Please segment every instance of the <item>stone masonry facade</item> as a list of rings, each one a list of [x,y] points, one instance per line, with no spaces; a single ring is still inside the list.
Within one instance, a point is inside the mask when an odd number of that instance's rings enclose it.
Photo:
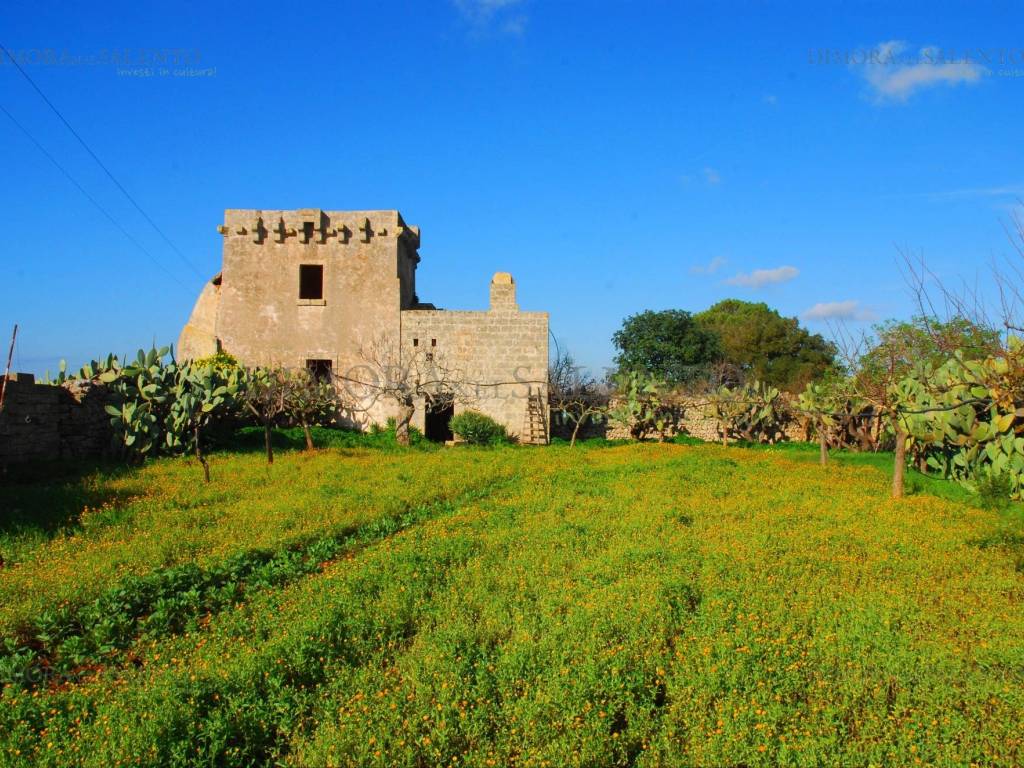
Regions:
[[[508,273],[496,273],[491,285],[490,308],[486,311],[448,311],[419,301],[415,282],[420,242],[419,228],[407,225],[398,211],[250,210],[228,209],[218,230],[223,238],[223,270],[205,285],[177,343],[179,359],[201,358],[222,350],[235,356],[244,366],[276,365],[330,372],[341,388],[351,373],[366,368],[366,349],[383,341],[407,355],[427,355],[460,372],[453,412],[468,409],[481,411],[503,424],[511,434],[525,440],[537,440],[525,432],[531,395],[544,404],[545,421],[547,396],[548,317],[547,312],[521,312],[517,306],[515,282]],[[376,398],[365,406],[340,413],[341,422],[361,429],[397,416],[398,406],[387,398]],[[412,425],[425,429],[426,402],[417,402]]]
[[[26,461],[97,456],[110,453],[112,445],[112,433],[109,414],[103,408],[110,401],[105,385],[90,381],[73,381],[60,386],[37,384],[31,374],[18,373],[10,376],[7,382],[3,409],[0,413],[0,466]]]
[[[490,309],[485,312],[414,309],[401,312],[403,345],[435,345],[445,355],[444,364],[457,371],[463,381],[454,405],[454,413],[469,409],[484,413],[505,426],[511,433],[525,440],[530,395],[543,403],[547,420],[548,315],[544,312],[520,312],[515,302],[515,286],[510,274],[498,272],[492,280]],[[413,423],[422,428],[424,408],[417,407],[418,420]]]

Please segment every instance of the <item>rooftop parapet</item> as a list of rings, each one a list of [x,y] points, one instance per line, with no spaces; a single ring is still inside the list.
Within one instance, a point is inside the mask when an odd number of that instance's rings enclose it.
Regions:
[[[336,242],[345,245],[356,243],[370,243],[379,238],[403,238],[415,253],[420,243],[420,231],[418,227],[406,225],[398,210],[350,211],[326,211],[319,209],[273,210],[247,209],[226,209],[224,224],[218,227],[218,232],[226,238],[243,237],[256,244],[273,243],[283,244],[293,240],[302,244],[325,244]]]

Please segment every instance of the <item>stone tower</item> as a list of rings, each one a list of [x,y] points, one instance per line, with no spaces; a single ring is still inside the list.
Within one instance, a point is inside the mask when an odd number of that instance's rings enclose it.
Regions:
[[[544,312],[519,312],[512,275],[496,272],[490,286],[490,308],[486,311],[448,311],[418,301],[415,284],[420,236],[418,228],[407,226],[398,211],[228,210],[219,231],[223,238],[223,270],[205,286],[178,341],[178,357],[184,359],[204,357],[223,349],[247,365],[278,365],[332,374],[339,382],[365,362],[365,347],[385,337],[410,354],[438,355],[459,371],[462,397],[456,397],[453,412],[468,408],[484,412],[504,424],[511,434],[536,440],[526,433],[532,407],[543,401],[545,424],[549,316]],[[384,421],[396,411],[392,403],[381,401],[345,417],[355,427]],[[424,402],[417,403],[413,424],[423,430],[431,425]]]

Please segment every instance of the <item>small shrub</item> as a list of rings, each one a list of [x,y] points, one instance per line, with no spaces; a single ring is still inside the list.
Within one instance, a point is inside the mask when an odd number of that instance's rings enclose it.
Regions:
[[[456,415],[451,419],[450,426],[453,433],[464,441],[472,445],[494,445],[508,441],[508,437],[505,427],[501,425],[486,415],[473,411],[465,411]]]

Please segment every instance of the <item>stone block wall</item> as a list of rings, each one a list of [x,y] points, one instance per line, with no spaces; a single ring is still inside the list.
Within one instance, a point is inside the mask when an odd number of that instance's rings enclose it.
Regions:
[[[0,465],[26,461],[99,456],[109,454],[112,444],[110,418],[103,408],[110,400],[105,386],[91,381],[73,381],[61,386],[37,384],[31,374],[12,374],[7,381],[4,409],[0,413]]]
[[[524,432],[527,419],[528,397],[533,392],[547,409],[548,314],[544,312],[522,312],[506,307],[494,307],[489,312],[432,310],[410,310],[402,312],[402,345],[410,350],[421,348],[436,356],[438,364],[455,371],[456,389],[455,412],[474,410],[486,414],[505,426],[510,434],[521,439],[528,439]],[[413,426],[423,429],[423,408],[417,407]]]
[[[702,397],[696,396],[692,398],[680,400],[675,409],[675,416],[666,427],[664,437],[669,438],[679,434],[689,435],[708,442],[721,442],[717,420],[707,417]],[[798,442],[807,440],[806,430],[800,420],[795,419],[784,426],[785,440]],[[609,421],[604,427],[603,436],[609,439],[630,439],[630,433],[627,426],[615,421]],[[600,431],[600,425],[588,425],[586,436],[597,436]]]

